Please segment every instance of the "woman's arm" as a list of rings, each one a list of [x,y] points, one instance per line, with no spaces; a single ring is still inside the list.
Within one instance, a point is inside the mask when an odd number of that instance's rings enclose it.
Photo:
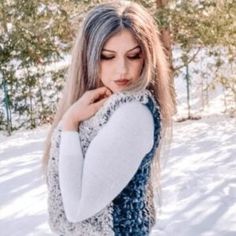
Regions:
[[[93,139],[88,148],[85,158],[83,157],[79,140],[79,133],[74,131],[62,131],[59,159],[59,178],[61,191],[66,215],[69,221],[74,222],[78,222],[88,218],[94,215],[101,210],[115,198],[129,182],[137,171],[140,164],[145,155],[151,150],[154,140],[154,126],[152,114],[147,107],[139,102],[132,102],[124,104],[114,112],[107,124],[98,132],[97,136]]]

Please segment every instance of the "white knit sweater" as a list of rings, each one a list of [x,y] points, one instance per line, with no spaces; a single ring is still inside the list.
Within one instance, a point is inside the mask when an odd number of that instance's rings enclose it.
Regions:
[[[124,104],[119,108],[116,111],[107,123],[92,141],[89,146],[85,156],[83,155],[79,138],[79,132],[73,131],[62,131],[61,138],[61,143],[59,153],[59,175],[60,185],[65,212],[67,219],[71,222],[79,222],[94,215],[102,209],[116,197],[133,177],[146,153],[148,153],[153,146],[154,130],[153,118],[151,113],[146,106],[136,101]]]
[[[150,176],[151,164],[155,151],[160,139],[161,118],[158,105],[150,91],[145,89],[137,92],[124,92],[112,94],[95,115],[79,124],[78,131],[63,131],[63,125],[61,121],[52,133],[51,145],[47,173],[48,199],[49,226],[54,233],[61,236],[120,236],[127,235],[129,231],[138,236],[148,236],[155,222],[155,214],[152,185]]]

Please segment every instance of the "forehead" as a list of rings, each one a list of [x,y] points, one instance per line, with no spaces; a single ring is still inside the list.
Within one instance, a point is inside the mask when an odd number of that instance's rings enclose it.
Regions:
[[[139,45],[137,41],[133,35],[129,30],[124,29],[124,30],[121,31],[114,35],[110,38],[108,39],[106,43],[105,43],[103,48],[106,49],[116,51],[127,51],[136,46]]]

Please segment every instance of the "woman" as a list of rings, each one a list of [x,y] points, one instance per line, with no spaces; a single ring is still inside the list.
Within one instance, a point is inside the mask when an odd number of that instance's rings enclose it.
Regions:
[[[85,236],[102,235],[149,235],[155,222],[154,193],[154,177],[158,175],[158,152],[163,132],[167,128],[171,126],[171,117],[175,112],[174,101],[171,96],[169,81],[168,66],[153,18],[139,4],[128,2],[102,4],[90,10],[83,21],[73,49],[72,59],[66,84],[47,141],[44,156],[44,164],[46,171],[48,194],[49,223],[52,230],[59,235],[81,235]]]

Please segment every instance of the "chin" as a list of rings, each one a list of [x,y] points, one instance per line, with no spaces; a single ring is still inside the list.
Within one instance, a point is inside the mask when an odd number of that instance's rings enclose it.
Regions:
[[[112,93],[120,92],[124,90],[125,88],[126,87],[112,86],[108,86],[104,85],[105,87],[109,89]]]
[[[106,86],[109,90],[113,93],[120,91],[118,88],[117,88]]]

